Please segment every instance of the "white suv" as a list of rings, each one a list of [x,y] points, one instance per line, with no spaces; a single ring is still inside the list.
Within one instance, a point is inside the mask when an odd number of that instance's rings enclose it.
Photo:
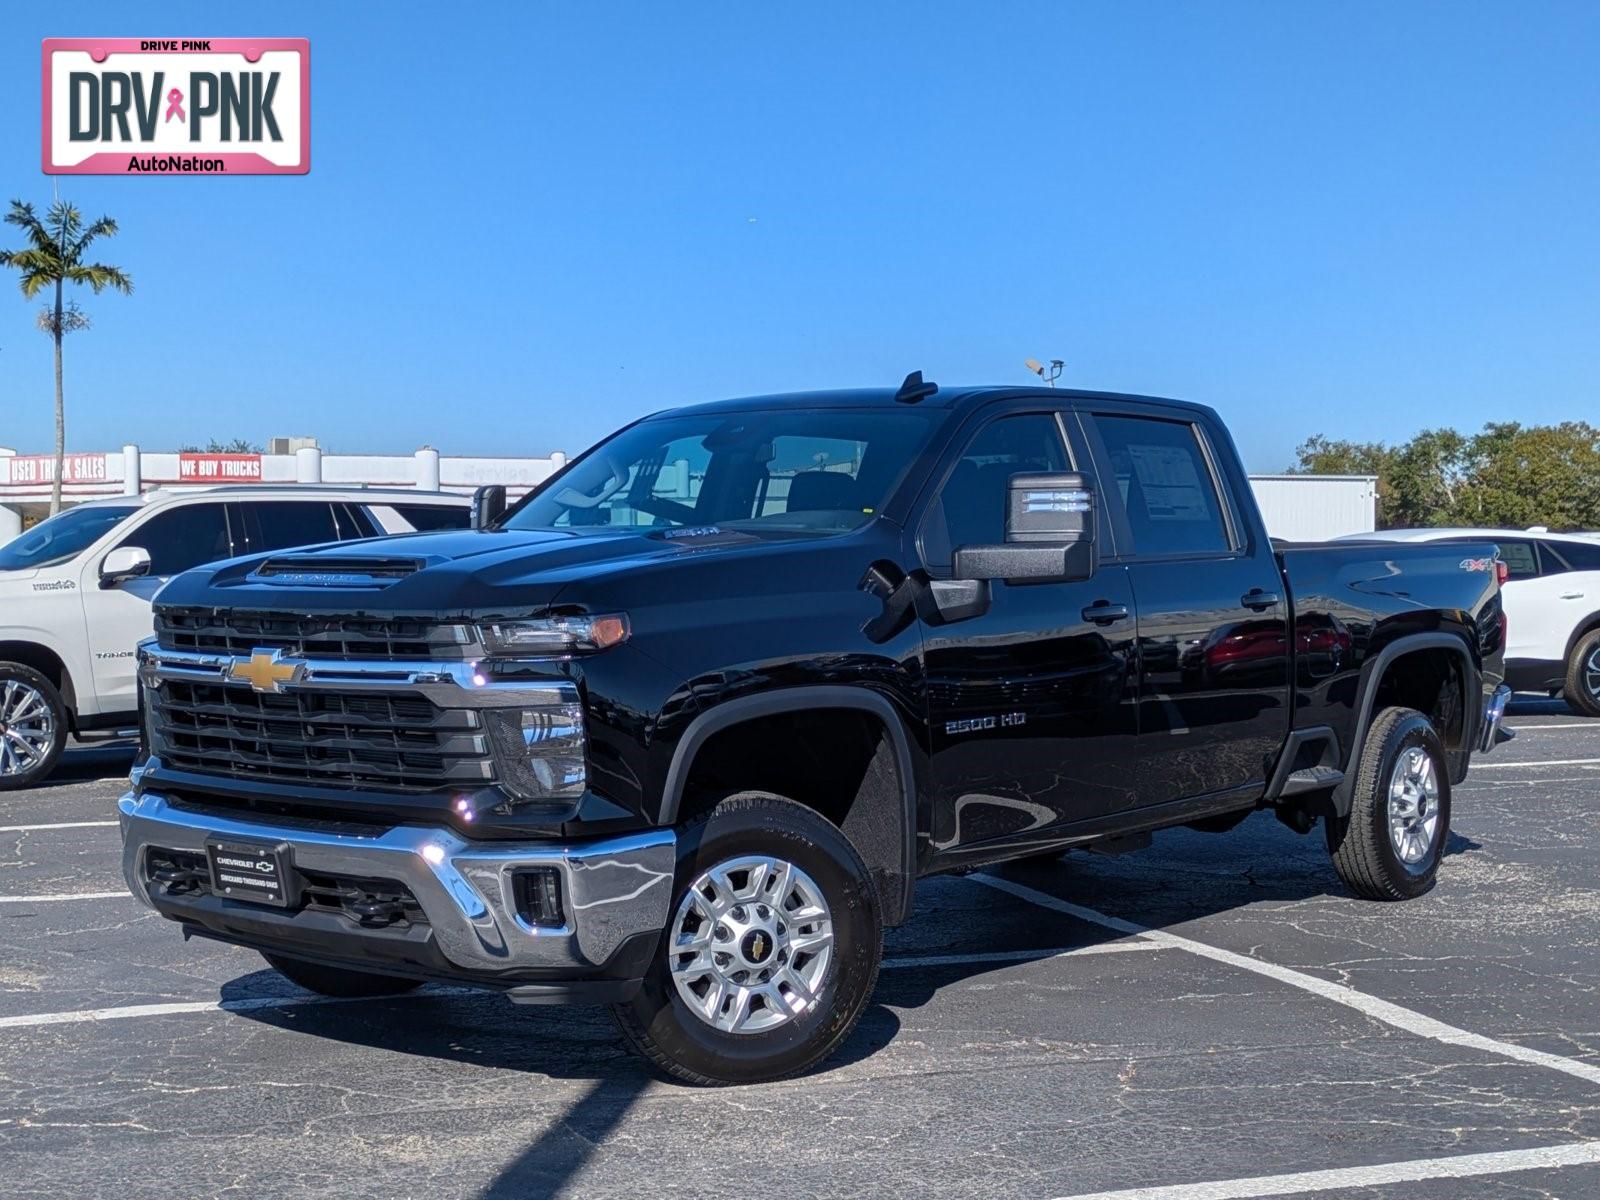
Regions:
[[[1460,538],[1495,539],[1510,573],[1502,592],[1508,625],[1506,653],[1507,682],[1516,690],[1563,694],[1571,708],[1584,715],[1600,717],[1600,536],[1580,533],[1555,534],[1540,526],[1524,530],[1468,529],[1454,528],[1391,530],[1353,536],[1355,540],[1434,541]]]
[[[71,732],[89,738],[134,730],[138,721],[134,655],[136,643],[152,632],[151,599],[172,575],[216,560],[294,546],[437,529],[468,527],[470,498],[440,493],[310,486],[240,485],[95,500],[74,506],[0,546],[0,792],[33,785],[51,772]]]

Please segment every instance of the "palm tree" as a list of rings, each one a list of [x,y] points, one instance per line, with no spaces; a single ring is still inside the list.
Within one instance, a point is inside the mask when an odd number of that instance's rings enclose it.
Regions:
[[[39,328],[52,336],[54,344],[55,390],[55,466],[51,507],[52,515],[60,511],[65,447],[62,340],[66,333],[88,328],[88,318],[71,302],[64,303],[63,284],[88,284],[97,295],[108,286],[126,295],[132,292],[132,279],[118,267],[84,261],[85,252],[95,240],[116,235],[117,223],[107,216],[85,226],[80,210],[61,200],[53,202],[42,221],[31,204],[14,199],[4,221],[22,229],[30,245],[23,250],[0,250],[0,266],[14,267],[21,272],[20,285],[24,299],[32,300],[52,284],[54,289],[53,307],[46,307],[39,315]]]

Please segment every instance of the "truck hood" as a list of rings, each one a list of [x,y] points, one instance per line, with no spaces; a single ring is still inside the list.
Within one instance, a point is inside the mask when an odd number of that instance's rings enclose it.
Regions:
[[[547,608],[570,586],[688,560],[803,551],[820,541],[812,537],[771,539],[713,528],[699,530],[621,531],[439,531],[323,545],[234,559],[193,570],[175,578],[159,593],[158,604],[364,614],[485,617]]]

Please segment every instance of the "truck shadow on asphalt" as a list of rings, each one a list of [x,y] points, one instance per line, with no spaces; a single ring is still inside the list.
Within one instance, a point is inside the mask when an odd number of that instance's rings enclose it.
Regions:
[[[542,1132],[479,1193],[486,1200],[554,1194],[569,1189],[647,1093],[661,1099],[687,1089],[655,1074],[623,1046],[607,1012],[598,1008],[521,1008],[493,994],[423,993],[402,1000],[298,1005],[238,1012],[237,1016],[281,1029],[353,1046],[559,1080],[586,1081],[580,1093],[548,1117]],[[1073,853],[1056,863],[1004,865],[990,869],[1021,884],[1120,915],[1154,929],[1267,901],[1329,900],[1356,903],[1341,886],[1328,863],[1317,832],[1315,849],[1268,818],[1256,818],[1234,835],[1168,834],[1145,854],[1111,859]],[[896,1010],[919,1009],[948,987],[1033,960],[977,961],[896,967],[881,973],[872,1001],[847,1044],[812,1072],[814,1078],[872,1058],[894,1041],[902,1025]],[[1061,915],[1057,949],[1086,947],[1121,939],[1122,935]],[[224,1000],[283,994],[283,981],[272,971],[259,971],[235,979],[221,989]],[[988,949],[1003,949],[1004,930],[1017,927],[1012,913],[986,904],[964,910],[967,925],[996,926]],[[937,922],[953,915],[930,886],[918,911],[917,923]],[[1481,844],[1452,833],[1446,854],[1473,853]],[[911,958],[931,951],[905,946],[891,955]],[[1017,902],[996,892],[989,894],[997,907]]]

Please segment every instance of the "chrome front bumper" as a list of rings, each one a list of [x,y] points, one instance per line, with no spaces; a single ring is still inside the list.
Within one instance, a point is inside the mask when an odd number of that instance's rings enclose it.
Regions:
[[[204,854],[207,842],[216,838],[287,844],[292,867],[310,872],[396,881],[408,888],[425,914],[437,951],[466,977],[481,979],[590,975],[606,965],[630,937],[659,934],[667,923],[675,861],[675,834],[666,829],[588,842],[471,842],[446,829],[400,826],[370,836],[325,832],[297,824],[249,821],[175,807],[166,797],[150,792],[125,794],[119,802],[125,880],[136,897],[170,916],[186,919],[184,896],[165,896],[146,870],[147,851],[154,848]],[[519,916],[511,878],[517,868],[552,867],[560,872],[565,925],[539,927]],[[213,912],[233,913],[266,932],[275,946],[292,954],[299,913],[205,895]],[[350,921],[340,936],[378,938]]]

